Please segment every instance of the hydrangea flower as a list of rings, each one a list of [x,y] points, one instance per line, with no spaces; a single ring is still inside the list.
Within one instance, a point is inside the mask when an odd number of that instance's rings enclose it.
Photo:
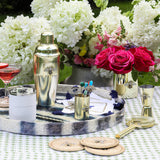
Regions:
[[[134,6],[133,11],[133,23],[131,29],[132,30],[128,30],[128,40],[133,43],[137,46],[142,46],[146,47],[154,52],[156,52],[158,48],[160,45],[160,21],[158,17],[160,14],[160,2],[156,3],[155,1],[149,1],[149,2],[142,0],[141,2]]]
[[[57,2],[61,0],[33,0],[31,4],[31,10],[35,17],[42,17],[49,18],[50,12],[50,10],[52,7],[53,9],[56,3]]]
[[[94,26],[95,28],[97,25],[101,25],[103,33],[103,35],[106,31],[108,34],[112,34],[112,32],[115,32],[120,25],[120,21],[122,21],[124,26],[127,31],[130,29],[131,23],[128,17],[125,16],[121,14],[121,9],[120,11],[119,7],[114,6],[112,7],[108,7],[104,10],[100,12],[99,16],[96,19],[95,17]]]
[[[120,21],[122,21],[124,26],[126,30],[129,30],[131,27],[131,23],[129,19],[129,18],[121,14],[121,10],[120,12],[119,7],[107,7],[105,10],[101,11],[99,16],[94,19],[93,26],[93,31],[89,33],[92,34],[97,31],[95,31],[97,26],[100,25],[102,30],[102,34],[106,34],[106,33],[113,36],[117,30],[117,28],[119,28],[121,24],[120,25]],[[89,41],[89,55],[95,55],[99,52],[98,51],[95,47],[99,41],[97,35],[96,36],[91,38]],[[122,45],[122,41],[121,43],[118,45]],[[89,35],[88,31],[87,34]]]
[[[33,54],[40,38],[41,33],[45,32],[46,31],[50,31],[50,27],[48,22],[46,19],[42,18],[31,18],[20,15],[15,18],[11,17],[7,17],[4,22],[5,23],[1,23],[0,32],[1,37],[0,40],[0,61],[3,62],[13,63],[17,63],[22,65],[22,69],[21,73],[14,78],[11,82],[11,84],[23,84],[29,82],[33,80]]]
[[[51,27],[54,34],[54,36],[57,40],[57,41],[65,44],[69,47],[74,47],[76,44],[82,37],[82,33],[87,30],[91,23],[92,23],[93,17],[93,13],[89,4],[87,1],[72,1],[68,2],[64,1],[60,3],[56,3],[55,8],[52,9],[50,16]]]
[[[95,49],[95,47],[97,44],[97,42],[99,42],[97,35],[96,37],[93,37],[90,39],[88,45],[89,43],[89,53],[88,53],[90,56],[95,55],[99,52],[97,51],[99,50]]]

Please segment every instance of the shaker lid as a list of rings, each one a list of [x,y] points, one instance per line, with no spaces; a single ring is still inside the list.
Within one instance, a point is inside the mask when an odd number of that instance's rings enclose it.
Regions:
[[[58,55],[60,54],[58,48],[59,47],[55,44],[54,43],[54,37],[52,32],[45,32],[41,34],[41,36],[40,45],[38,46],[37,47],[35,52],[47,54],[52,54],[56,55],[54,54]]]
[[[52,32],[45,32],[41,34],[41,44],[53,44],[54,42],[54,38]]]

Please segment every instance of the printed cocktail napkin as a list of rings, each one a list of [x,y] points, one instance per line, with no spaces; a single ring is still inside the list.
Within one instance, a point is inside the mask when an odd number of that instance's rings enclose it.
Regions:
[[[90,95],[90,105],[89,114],[94,115],[99,115],[110,112],[113,112],[114,105],[113,104],[115,103],[114,99],[111,99],[111,100],[103,98],[99,96],[92,92]],[[64,113],[74,113],[74,102],[75,98],[74,97],[68,100],[57,100],[58,103],[63,103],[64,107],[65,106],[63,110],[61,111]]]

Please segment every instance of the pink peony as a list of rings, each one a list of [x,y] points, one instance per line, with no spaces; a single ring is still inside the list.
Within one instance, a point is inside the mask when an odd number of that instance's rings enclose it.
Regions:
[[[83,59],[78,55],[74,55],[74,63],[78,65],[83,63]]]
[[[84,59],[83,63],[88,67],[94,66],[95,64],[95,59],[91,58],[88,58]]]
[[[100,44],[97,42],[95,47],[93,47],[101,52],[104,46],[103,44]]]

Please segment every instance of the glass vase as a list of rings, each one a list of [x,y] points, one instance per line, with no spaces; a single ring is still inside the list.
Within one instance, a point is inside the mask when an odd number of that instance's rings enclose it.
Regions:
[[[115,90],[119,93],[117,94],[123,98],[136,98],[138,94],[138,81],[135,81],[133,80],[131,72],[130,72],[126,74],[115,74],[114,77],[114,88],[113,86],[114,90]]]
[[[152,101],[154,90],[154,86],[152,85],[142,85],[138,88],[140,88],[140,92],[142,104],[143,106],[141,115],[144,116],[148,117],[152,117],[153,116],[152,113],[152,108],[151,104],[152,106]]]

